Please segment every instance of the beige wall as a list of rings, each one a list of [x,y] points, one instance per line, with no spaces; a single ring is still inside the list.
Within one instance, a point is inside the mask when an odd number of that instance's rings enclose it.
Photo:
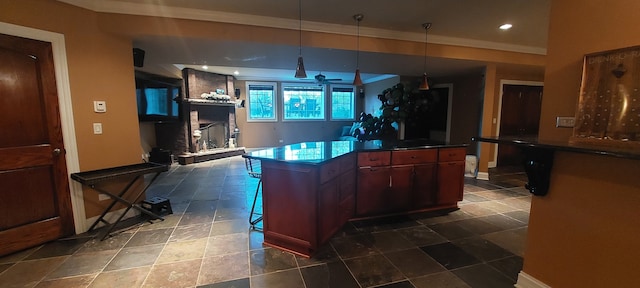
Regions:
[[[4,22],[63,34],[65,38],[71,97],[80,169],[83,171],[141,162],[142,155],[153,141],[141,140],[140,126],[137,120],[135,95],[134,70],[132,63],[132,38],[140,36],[147,36],[209,38],[298,45],[298,30],[293,30],[257,27],[243,25],[104,13],[98,13],[50,0],[26,0],[22,1],[0,0],[0,21]],[[309,123],[277,123],[254,126],[240,122],[247,117],[239,113],[237,121],[248,126],[241,128],[240,142],[245,135],[266,140],[257,144],[247,140],[246,146],[279,145],[278,139],[288,143],[319,139],[332,139],[339,131],[339,127],[347,123],[325,121]],[[447,45],[434,44],[429,46],[429,56],[482,61],[489,63],[544,66],[545,56]],[[424,55],[424,42],[416,42],[360,37],[360,51],[395,53],[407,55]],[[303,32],[303,41],[310,46],[341,49],[354,49],[355,37],[347,35],[336,35],[318,32]],[[103,204],[97,201],[97,193],[87,192],[84,196],[88,218],[99,213]],[[106,100],[108,112],[103,114],[93,113],[92,104],[94,100]],[[94,136],[91,123],[102,122],[104,134]],[[142,127],[143,135],[152,134],[147,127]],[[315,137],[311,140],[309,131],[313,131]],[[245,89],[240,82],[237,87]],[[182,76],[165,74],[167,76]]]
[[[96,24],[97,14],[54,1],[13,1],[1,0],[0,5],[0,21],[63,34],[65,38],[71,96],[80,169],[82,171],[141,162],[141,149],[135,99],[134,69],[132,63],[131,42],[129,38],[102,32]],[[101,206],[107,204],[98,201],[97,193],[84,191],[86,216],[90,217],[98,214],[102,210]],[[107,113],[101,114],[93,112],[93,100],[106,100]],[[102,123],[103,135],[93,135],[93,123]]]
[[[554,160],[549,195],[542,197],[533,197],[523,271],[552,287],[636,287],[640,281],[637,265],[640,254],[638,247],[640,240],[640,183],[637,179],[640,174],[640,161],[609,157],[557,152]],[[555,116],[574,115],[579,92],[583,56],[589,53],[640,45],[640,18],[637,13],[640,9],[640,2],[633,0],[608,1],[602,0],[582,1],[576,0],[552,1],[548,52],[540,132],[540,138],[548,140],[567,140],[572,132],[565,129],[555,128]]]

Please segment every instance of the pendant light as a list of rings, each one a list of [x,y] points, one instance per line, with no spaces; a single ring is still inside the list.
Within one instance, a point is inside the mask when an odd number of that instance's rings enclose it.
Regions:
[[[363,19],[364,15],[362,14],[357,14],[352,17],[357,21],[357,42],[356,63],[356,68],[355,75],[353,83],[354,86],[362,86],[363,84],[360,73],[359,68],[359,31],[360,21]]]
[[[422,26],[425,30],[425,34],[424,53],[424,61],[423,72],[424,70],[423,78],[420,84],[419,89],[424,91],[429,90],[428,80],[426,71],[427,53],[427,41],[428,31],[431,27],[431,23],[423,23]]]
[[[303,0],[299,0],[299,56],[297,61],[297,65],[296,69],[295,78],[307,78],[306,72],[304,66],[302,54],[302,31],[301,24],[302,26],[301,5],[301,1]]]

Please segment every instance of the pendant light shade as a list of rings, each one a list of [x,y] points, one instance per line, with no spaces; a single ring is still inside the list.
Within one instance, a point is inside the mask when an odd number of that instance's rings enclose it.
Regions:
[[[418,89],[424,91],[429,90],[428,79],[426,71],[427,53],[427,41],[428,31],[431,27],[431,23],[423,23],[422,26],[425,30],[425,34],[424,53],[424,64],[423,69],[424,73],[422,79]]]
[[[363,19],[364,15],[362,14],[357,14],[352,17],[357,21],[357,42],[356,63],[356,68],[355,75],[353,83],[354,86],[362,86],[363,84],[360,73],[359,66],[359,31],[360,21]]]
[[[419,90],[429,90],[428,79],[427,75],[428,74],[424,73],[419,87]]]
[[[299,56],[297,61],[297,65],[296,69],[295,78],[307,78],[306,72],[304,66],[302,54],[302,32],[301,25],[302,21],[301,10],[301,0],[299,2]]]
[[[354,86],[362,86],[363,84],[360,73],[360,70],[358,69],[356,69],[355,75],[353,83]]]
[[[303,58],[302,56],[299,56],[297,61],[297,65],[296,69],[295,78],[307,78],[306,72],[304,67]]]

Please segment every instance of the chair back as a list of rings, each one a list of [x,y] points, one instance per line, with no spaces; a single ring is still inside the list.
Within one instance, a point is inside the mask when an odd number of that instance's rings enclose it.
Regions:
[[[261,178],[261,161],[259,160],[249,158],[245,158],[245,165],[248,173],[250,177],[257,178]]]

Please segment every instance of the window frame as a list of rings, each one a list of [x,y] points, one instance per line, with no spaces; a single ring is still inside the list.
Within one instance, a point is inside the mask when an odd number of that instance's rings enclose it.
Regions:
[[[332,121],[356,121],[356,103],[357,87],[352,85],[342,84],[330,84],[328,90],[329,108],[329,119]],[[351,118],[334,118],[333,113],[333,87],[338,88],[352,88],[352,100],[351,107],[353,114]]]
[[[326,121],[327,117],[326,109],[327,105],[327,85],[320,85],[313,83],[301,83],[290,82],[286,83],[281,83],[280,91],[281,93],[280,97],[281,101],[282,113],[282,122],[298,122],[321,121]],[[290,87],[302,87],[306,87],[322,87],[322,93],[320,97],[322,103],[317,103],[321,109],[320,112],[321,117],[315,118],[287,118],[285,106],[287,103],[284,98],[285,98],[285,88]]]
[[[247,122],[278,122],[278,97],[279,99],[278,92],[278,84],[279,83],[275,82],[248,81],[245,83],[247,114]],[[272,109],[273,107],[273,118],[252,118],[251,115],[252,108],[251,93],[250,86],[272,86],[273,99]]]

